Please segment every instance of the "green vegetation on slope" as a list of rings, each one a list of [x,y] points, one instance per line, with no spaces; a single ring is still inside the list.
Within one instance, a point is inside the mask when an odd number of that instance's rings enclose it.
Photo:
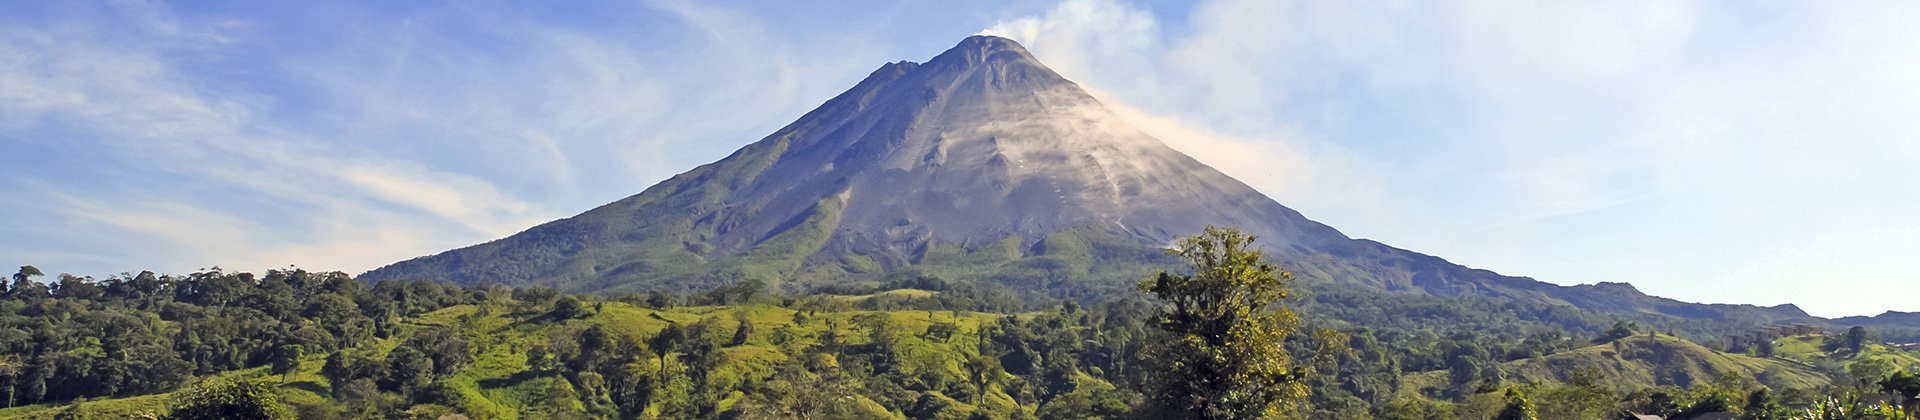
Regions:
[[[969,275],[1044,261],[1039,270],[1100,271],[1102,258],[1115,258],[1097,235],[1049,236],[1030,251],[997,243],[971,249],[931,247],[921,259],[969,280],[916,276],[846,282],[810,295],[780,296],[759,279],[739,278],[700,294],[564,295],[553,289],[389,281],[369,286],[340,274],[274,270],[263,276],[212,270],[181,277],[140,274],[98,280],[64,275],[52,286],[31,280],[39,271],[25,268],[0,293],[0,378],[10,397],[0,418],[56,418],[164,413],[185,395],[214,395],[181,387],[217,383],[268,383],[279,401],[303,418],[434,418],[452,413],[474,418],[1097,418],[1133,417],[1156,408],[1194,409],[1199,405],[1159,404],[1201,392],[1164,385],[1211,373],[1227,373],[1211,382],[1300,391],[1283,396],[1307,400],[1285,407],[1258,404],[1208,409],[1225,418],[1277,415],[1317,418],[1487,418],[1502,413],[1531,413],[1558,418],[1612,417],[1628,411],[1681,416],[1717,411],[1778,414],[1802,407],[1827,410],[1849,395],[1879,393],[1878,383],[1899,379],[1913,355],[1870,344],[1870,331],[1849,331],[1844,354],[1830,337],[1815,346],[1782,339],[1777,359],[1717,352],[1672,335],[1646,333],[1630,321],[1559,306],[1481,298],[1447,298],[1333,290],[1293,298],[1287,281],[1252,274],[1243,258],[1226,268],[1156,276],[1153,300],[1137,294],[1092,305],[1012,293],[998,281]],[[1221,358],[1224,368],[1179,375],[1166,353],[1176,341]],[[1304,311],[1302,328],[1315,334],[1247,333],[1243,323],[1291,325],[1285,311],[1269,312],[1274,303]],[[1235,289],[1232,282],[1193,279],[1251,280],[1282,289]],[[1266,296],[1216,308],[1212,296]],[[1725,325],[1657,324],[1710,331]],[[1013,259],[1011,263],[980,268],[980,263]]]
[[[1792,362],[1719,352],[1694,343],[1666,335],[1638,334],[1609,342],[1538,357],[1505,362],[1497,366],[1498,373],[1504,381],[1529,384],[1560,385],[1578,379],[1621,392],[1669,386],[1684,388],[1707,384],[1719,377],[1730,374],[1755,380],[1761,384],[1776,388],[1816,389],[1832,384],[1828,375],[1813,368]],[[1448,370],[1422,374],[1426,393],[1436,395],[1447,388]]]
[[[1127,407],[1122,389],[1107,381],[1140,372],[1096,358],[1131,358],[1122,349],[1137,346],[1137,331],[1138,320],[1096,315],[1076,309],[1009,315],[969,311],[962,308],[862,310],[854,306],[1002,305],[963,286],[938,291],[892,290],[868,295],[799,299],[770,296],[761,287],[725,288],[686,298],[622,295],[613,300],[561,295],[550,289],[462,288],[426,282],[384,282],[370,288],[337,273],[295,271],[273,271],[266,276],[210,271],[183,277],[144,275],[99,282],[69,276],[52,288],[28,280],[0,295],[0,345],[6,348],[1,379],[18,398],[0,417],[48,418],[76,414],[124,417],[138,412],[165,414],[177,387],[208,381],[266,383],[303,418],[429,418],[454,412],[474,418],[662,417],[785,417],[797,413],[843,418],[1027,417],[1041,411],[1071,417]]]

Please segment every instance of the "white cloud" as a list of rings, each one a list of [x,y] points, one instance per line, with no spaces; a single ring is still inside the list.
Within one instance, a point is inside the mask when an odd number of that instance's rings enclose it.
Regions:
[[[1183,68],[1186,50],[1169,50],[1162,42],[1161,26],[1150,12],[1111,0],[1067,0],[1039,16],[1002,21],[979,33],[1010,38],[1022,43],[1042,61],[1071,80],[1075,80],[1132,125],[1187,154],[1280,200],[1294,202],[1351,202],[1379,199],[1374,179],[1340,149],[1304,140],[1283,123],[1269,120],[1259,128],[1231,134],[1212,128],[1217,120],[1195,121],[1192,115],[1164,112],[1199,95],[1183,80],[1213,74],[1203,70]],[[1155,105],[1145,110],[1127,99],[1144,98]],[[1122,88],[1122,92],[1109,91],[1107,87]]]
[[[856,42],[830,38],[798,40],[765,31],[755,17],[694,2],[660,2],[608,11],[632,13],[635,24],[619,30],[573,28],[522,16],[494,16],[479,8],[447,8],[408,17],[354,17],[355,10],[330,10],[328,39],[290,37],[273,26],[207,14],[174,15],[163,6],[93,11],[123,17],[135,25],[111,25],[98,17],[48,19],[42,24],[0,28],[0,135],[27,140],[2,147],[28,151],[73,151],[89,161],[64,175],[18,172],[0,181],[0,191],[22,195],[59,190],[69,198],[56,205],[0,210],[11,219],[59,223],[64,229],[20,225],[7,228],[6,254],[54,258],[35,262],[53,270],[64,261],[81,271],[130,267],[184,270],[215,264],[248,270],[296,264],[311,268],[357,272],[398,260],[489,240],[631,193],[754,140],[845,86],[882,60]],[[640,36],[659,23],[684,26],[706,36],[654,40]],[[85,212],[58,210],[72,203]]]
[[[1653,292],[1691,300],[1772,303],[1795,301],[1819,313],[1873,312],[1890,307],[1919,310],[1910,303],[1799,289],[1804,279],[1831,277],[1818,264],[1871,267],[1847,272],[1862,285],[1920,274],[1871,248],[1920,244],[1870,232],[1913,228],[1915,218],[1893,215],[1920,202],[1920,120],[1910,117],[1920,106],[1920,28],[1905,22],[1917,6],[1901,3],[1839,6],[1821,3],[1743,4],[1672,2],[1569,3],[1452,2],[1411,4],[1218,0],[1195,4],[1187,22],[1161,23],[1143,9],[1120,1],[1066,0],[1041,15],[1004,20],[984,32],[1018,39],[1069,78],[1104,90],[1101,95],[1158,136],[1314,217],[1351,232],[1476,265],[1563,283],[1632,280]],[[1793,255],[1795,263],[1759,272],[1723,269],[1765,255]],[[1809,261],[1801,248],[1815,242],[1839,249]]]
[[[1328,202],[1381,201],[1375,178],[1352,167],[1352,158],[1337,150],[1306,150],[1292,142],[1278,137],[1253,139],[1225,135],[1182,120],[1178,117],[1153,114],[1120,102],[1111,95],[1095,91],[1094,95],[1099,98],[1124,121],[1176,149],[1277,199]]]
[[[213,208],[152,194],[133,193],[118,197],[78,196],[41,188],[38,195],[43,206],[59,209],[63,217],[58,225],[41,227],[58,235],[73,236],[92,252],[71,254],[30,251],[21,256],[125,270],[155,269],[184,271],[217,266],[251,271],[291,266],[334,271],[343,267],[371,267],[390,262],[422,247],[449,246],[444,239],[448,234],[407,215],[340,206],[304,219],[300,233],[287,232],[278,220],[254,220]],[[49,264],[48,269],[70,270]],[[77,272],[100,275],[106,272]]]

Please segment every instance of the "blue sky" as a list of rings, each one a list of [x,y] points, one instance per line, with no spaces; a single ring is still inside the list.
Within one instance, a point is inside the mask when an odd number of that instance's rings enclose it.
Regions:
[[[0,15],[0,177],[0,261],[99,277],[145,269],[179,273],[210,266],[252,270],[289,266],[352,272],[498,237],[632,194],[770,133],[888,61],[927,59],[969,35],[985,32],[1012,37],[1148,131],[1312,217],[1346,232],[1483,268],[1564,284],[1627,280],[1650,293],[1691,301],[1798,305],[1825,316],[1920,310],[1920,264],[1920,47],[1920,4],[1804,2],[1339,2],[1070,0],[1061,2],[451,2],[26,2]]]

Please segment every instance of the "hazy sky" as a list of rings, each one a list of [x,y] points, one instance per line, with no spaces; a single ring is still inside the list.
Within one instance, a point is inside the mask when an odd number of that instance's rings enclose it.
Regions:
[[[1766,304],[1793,303],[1825,317],[1920,307],[1920,79],[1920,2],[1346,2],[1069,0],[1062,2],[623,2],[16,2],[0,15],[0,210],[0,262],[100,277],[145,269],[181,274],[202,267],[258,270],[289,265],[356,273],[398,260],[497,238],[632,194],[769,134],[890,60],[924,61],[969,35],[985,31],[1020,40],[1045,62],[1176,147],[1345,232],[1486,269],[1563,284],[1626,280],[1653,294],[1691,301]]]

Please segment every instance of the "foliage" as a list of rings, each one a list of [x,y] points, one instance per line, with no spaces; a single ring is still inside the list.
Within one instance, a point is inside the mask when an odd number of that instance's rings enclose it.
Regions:
[[[1203,418],[1266,418],[1278,416],[1309,395],[1303,380],[1307,367],[1294,365],[1282,344],[1299,326],[1298,316],[1277,304],[1289,297],[1288,284],[1292,275],[1264,261],[1262,253],[1252,247],[1255,238],[1235,230],[1208,227],[1203,234],[1179,241],[1175,253],[1190,264],[1192,275],[1173,274],[1164,271],[1140,285],[1142,290],[1159,300],[1161,308],[1151,322],[1163,335],[1150,348],[1157,364],[1153,377],[1154,397],[1162,406]]]
[[[315,418],[431,418],[452,413],[476,418],[1131,418],[1166,414],[1171,362],[1214,367],[1228,379],[1191,385],[1255,384],[1246,392],[1211,389],[1220,405],[1253,394],[1285,397],[1217,409],[1215,417],[1275,415],[1269,401],[1285,401],[1278,415],[1314,418],[1491,418],[1510,405],[1504,391],[1517,390],[1539,418],[1609,418],[1628,412],[1675,415],[1725,409],[1755,418],[1779,418],[1811,409],[1887,413],[1912,406],[1911,380],[1894,373],[1920,367],[1920,356],[1868,341],[1852,352],[1843,336],[1782,338],[1775,359],[1720,353],[1691,342],[1737,326],[1646,316],[1605,315],[1570,307],[1482,297],[1436,297],[1317,285],[1291,285],[1277,267],[1262,265],[1248,238],[1226,253],[1232,234],[1214,230],[1213,268],[1153,277],[1139,291],[1081,290],[1063,281],[1049,298],[1016,292],[1017,277],[941,276],[934,269],[845,283],[796,296],[754,278],[716,280],[708,290],[593,296],[535,287],[469,286],[409,281],[360,282],[341,274],[278,269],[259,276],[213,269],[180,276],[125,274],[101,281],[63,274],[51,280],[24,266],[0,296],[0,385],[7,394],[0,418],[123,417],[166,412],[167,402],[208,393],[202,389],[237,382],[259,384],[300,415]],[[933,262],[951,267],[1037,251],[1059,270],[1101,271],[1101,261],[1159,261],[1114,256],[1098,236],[1076,233],[1047,238],[1033,251],[993,244],[973,250],[931,249]],[[1163,261],[1205,262],[1205,246],[1188,246]],[[1215,360],[1188,360],[1170,351],[1175,345],[1210,351]],[[1844,399],[1847,392],[1890,395],[1888,404]]]
[[[1910,407],[1915,407],[1916,403],[1920,403],[1920,382],[1920,374],[1905,372],[1896,372],[1877,383],[1883,392],[1900,397],[1900,403]]]
[[[1852,354],[1857,354],[1864,350],[1869,340],[1869,335],[1867,330],[1861,326],[1851,326],[1845,334],[1845,344]]]
[[[1534,420],[1538,418],[1533,405],[1529,400],[1526,394],[1517,388],[1509,388],[1505,393],[1505,405],[1495,417],[1496,420]]]
[[[278,396],[274,388],[264,383],[241,381],[198,386],[176,395],[168,413],[160,418],[167,420],[268,420],[290,418],[290,413],[278,400]]]

